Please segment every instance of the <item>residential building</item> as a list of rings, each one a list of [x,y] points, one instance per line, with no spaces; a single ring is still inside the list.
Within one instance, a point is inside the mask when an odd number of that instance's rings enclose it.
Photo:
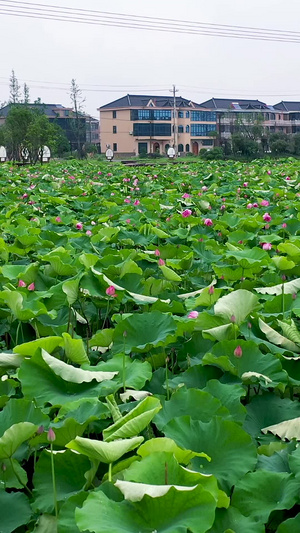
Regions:
[[[248,99],[233,99],[213,98],[200,104],[204,108],[208,109],[215,112],[217,117],[217,129],[219,139],[229,139],[233,133],[241,133],[246,132],[248,127],[255,124],[259,124],[263,126],[264,130],[273,133],[277,132],[288,133],[293,133],[292,126],[288,110],[284,104],[296,104],[291,102],[282,103],[272,106],[258,100]],[[300,102],[298,106],[300,117]]]
[[[132,95],[128,94],[99,108],[100,114],[101,136],[101,147],[103,152],[108,146],[120,157],[132,156],[145,153],[151,154],[156,153],[165,154],[170,146],[174,146],[177,153],[182,154],[190,152],[197,154],[202,147],[210,148],[215,143],[211,133],[216,131],[216,113],[203,108],[194,102],[181,97],[175,97],[175,107],[173,96],[158,96]]]
[[[71,107],[65,107],[60,104],[49,104],[39,103],[27,104],[21,103],[19,104],[9,104],[0,109],[0,126],[4,124],[7,116],[12,106],[15,105],[23,106],[28,105],[31,109],[35,109],[45,114],[49,120],[63,129],[70,144],[72,150],[77,150],[77,142],[76,127],[74,123],[75,113]],[[99,121],[96,119],[87,115],[80,114],[79,120],[80,142],[83,145],[88,142],[94,144],[99,145]]]

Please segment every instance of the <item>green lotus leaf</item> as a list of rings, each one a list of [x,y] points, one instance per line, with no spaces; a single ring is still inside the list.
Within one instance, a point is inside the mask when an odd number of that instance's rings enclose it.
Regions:
[[[43,514],[39,517],[38,524],[33,531],[33,533],[57,533],[57,520],[55,516],[47,514]]]
[[[16,354],[24,356],[31,356],[35,354],[41,348],[45,350],[51,354],[57,347],[62,346],[63,342],[62,337],[54,336],[50,336],[42,338],[29,342],[25,343],[15,346],[13,350]]]
[[[62,335],[64,343],[64,348],[67,359],[77,364],[81,365],[85,363],[89,363],[89,359],[86,352],[82,339],[75,339],[71,337],[68,333],[64,332]]]
[[[260,470],[248,473],[237,483],[232,496],[232,505],[245,515],[253,518],[260,522],[267,523],[270,513],[276,510],[291,509],[298,500],[299,484],[292,474],[284,472],[274,472]]]
[[[75,454],[68,450],[64,450],[63,453],[57,453],[54,458],[57,499],[58,502],[65,502],[69,497],[83,489],[86,481],[85,476],[86,471],[90,468],[90,460],[82,455]],[[40,455],[35,470],[33,478],[34,492],[34,499],[33,508],[35,511],[52,512],[54,508],[53,494],[52,489],[51,456],[49,451],[45,450]]]
[[[141,501],[133,503],[125,500],[119,503],[111,500],[100,491],[91,493],[85,501],[81,509],[76,509],[75,514],[77,525],[80,531],[84,531],[88,528],[97,533],[122,531],[128,533],[150,532],[156,530],[162,533],[180,533],[188,528],[192,533],[205,533],[211,526],[214,520],[215,510],[215,501],[212,495],[206,491],[199,485],[195,489],[187,491],[180,491],[173,487],[163,496],[155,498],[145,495]],[[99,514],[99,507],[103,512]],[[201,515],[201,521],[198,520]]]
[[[214,416],[210,422],[205,423],[198,420],[193,420],[188,416],[181,416],[170,421],[164,428],[164,432],[166,436],[172,439],[181,447],[185,447],[194,451],[206,453],[211,459],[210,462],[199,457],[193,459],[191,462],[194,468],[203,473],[215,475],[219,481],[223,490],[229,490],[243,474],[255,467],[256,461],[256,450],[251,438],[239,425],[232,421],[224,420],[220,417]]]
[[[69,306],[71,306],[75,303],[78,298],[79,290],[79,284],[80,280],[81,279],[77,278],[75,279],[69,280],[63,283],[62,288],[63,292],[67,295],[67,298]]]
[[[260,318],[259,319],[259,326],[261,330],[266,336],[268,340],[272,343],[280,346],[288,350],[296,353],[300,353],[300,347],[296,345],[293,341],[282,335],[275,330]]]
[[[13,425],[5,431],[0,439],[0,459],[7,459],[12,457],[21,444],[31,438],[35,433],[39,426],[33,424],[29,422],[20,422]]]
[[[285,521],[280,524],[277,530],[277,533],[298,533],[300,528],[300,513],[299,513],[293,518],[291,518]]]
[[[87,491],[83,491],[69,497],[67,501],[61,505],[59,513],[59,533],[70,533],[72,530],[72,533],[79,533],[79,530],[75,521],[75,509],[82,506],[83,502],[85,501],[89,494]]]
[[[146,428],[156,414],[161,409],[161,405],[160,401],[152,396],[148,396],[143,400],[133,409],[127,414],[118,420],[112,425],[107,428],[103,431],[103,437],[106,442],[122,438],[132,437],[139,434],[142,430]]]
[[[77,368],[62,361],[54,357],[49,354],[44,350],[42,350],[42,357],[45,362],[53,372],[64,380],[73,383],[83,383],[90,382],[94,380],[100,382],[113,379],[118,372],[108,372],[94,371],[84,370],[80,368]]]
[[[82,398],[93,398],[104,397],[116,391],[119,387],[118,383],[111,381],[103,381],[99,383],[94,380],[90,382],[76,383],[67,382],[53,372],[51,368],[45,362],[41,354],[37,354],[27,360],[24,360],[19,371],[18,376],[22,384],[22,390],[26,399],[34,399],[37,405],[42,407],[46,404],[50,404],[60,406],[72,400],[73,401]]]
[[[153,453],[164,452],[168,453],[172,453],[178,462],[185,465],[189,464],[192,458],[198,456],[198,452],[193,452],[193,451],[181,448],[171,439],[164,437],[158,437],[149,440],[142,444],[139,448],[137,452],[142,458],[149,456]],[[200,453],[200,456],[206,456],[208,461],[210,458],[205,454]]]
[[[217,509],[216,512],[215,521],[212,528],[207,532],[210,533],[265,533],[265,528],[262,522],[259,522],[253,518],[244,516],[239,510],[232,506],[227,509]]]
[[[115,328],[113,339],[113,348],[116,354],[124,352],[127,354],[133,350],[143,352],[148,351],[151,346],[159,346],[167,344],[174,334],[176,330],[176,323],[172,317],[168,314],[156,311],[139,314],[135,314],[121,321]]]
[[[8,493],[1,489],[0,494],[1,522],[1,533],[11,533],[21,526],[27,524],[31,517],[32,513],[28,500],[24,494],[20,492],[16,492]]]
[[[102,462],[107,464],[115,462],[125,454],[135,449],[143,442],[144,438],[142,437],[135,437],[127,439],[122,439],[111,442],[105,442],[81,437],[77,437],[67,444],[66,447],[86,456],[92,460]]]
[[[261,294],[269,294],[280,295],[284,291],[285,294],[292,294],[297,293],[300,288],[300,278],[291,281],[278,284],[273,286],[267,287],[261,287],[253,289],[255,290]]]
[[[170,268],[164,265],[163,265],[159,267],[162,272],[164,276],[168,281],[177,282],[181,281],[181,277],[177,274]]]
[[[211,350],[211,353],[207,353],[202,360],[204,365],[213,364],[234,375],[242,376],[250,372],[262,375],[262,379],[258,377],[261,384],[266,387],[287,382],[287,375],[282,369],[281,362],[270,353],[262,353],[253,341],[240,340],[236,341],[225,341],[215,344]],[[238,345],[242,348],[242,357],[235,357],[234,352]]]
[[[221,403],[218,399],[212,396],[207,392],[191,388],[181,388],[174,393],[169,401],[163,402],[161,411],[155,416],[154,423],[162,432],[165,425],[171,420],[176,417],[184,415],[190,415],[192,419],[207,422],[215,415],[223,416],[224,418],[228,418],[229,412]]]
[[[252,311],[256,308],[258,304],[258,300],[257,296],[248,291],[243,289],[239,289],[231,293],[220,298],[216,303],[214,307],[214,313],[227,319],[232,321],[232,317],[235,317],[234,322],[240,325]]]
[[[246,407],[247,411],[247,416],[244,424],[244,428],[248,433],[254,437],[262,436],[261,431],[264,428],[278,424],[284,421],[300,417],[300,406],[298,403],[286,398],[281,399],[275,394],[271,392],[269,393],[265,392],[263,395],[254,397]]]

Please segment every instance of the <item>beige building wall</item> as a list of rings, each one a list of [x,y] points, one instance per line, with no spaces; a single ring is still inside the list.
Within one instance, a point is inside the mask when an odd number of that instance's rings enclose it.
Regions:
[[[138,155],[139,151],[139,143],[147,143],[147,153],[159,152],[161,154],[165,154],[168,148],[174,145],[173,118],[170,120],[130,120],[132,109],[143,109],[140,107],[133,107],[125,109],[100,109],[100,117],[101,149],[103,154],[109,146],[116,154],[133,155]],[[198,108],[185,107],[176,110],[176,143],[179,148],[177,152],[192,152],[197,153],[203,146],[203,140],[207,139],[212,140],[211,136],[203,136],[191,137],[191,125],[197,123],[191,120],[191,111],[209,111],[205,109],[202,110]],[[159,136],[134,136],[133,131],[134,123],[158,123],[171,124],[171,135]],[[216,122],[200,122],[203,124],[213,124],[217,130]],[[178,111],[183,111],[183,118],[178,118]],[[156,110],[164,110],[167,108],[155,107]],[[211,146],[205,146],[205,148],[212,148],[213,142]],[[188,110],[189,118],[185,117]]]

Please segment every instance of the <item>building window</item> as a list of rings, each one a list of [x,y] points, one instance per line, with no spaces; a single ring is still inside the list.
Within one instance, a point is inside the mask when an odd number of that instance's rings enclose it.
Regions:
[[[69,116],[69,110],[66,109],[64,113],[66,117]]]
[[[113,151],[116,152],[117,152],[118,148],[117,147],[117,143],[113,143]]]
[[[203,111],[192,111],[191,114],[191,120],[197,122],[216,122],[216,114],[215,112]]]
[[[185,151],[188,153],[190,150],[190,145],[188,144],[186,144]]]
[[[171,120],[171,111],[169,110],[154,110],[152,111],[153,115],[153,119],[156,120]]]
[[[147,142],[139,142],[138,145],[138,153],[141,154],[147,154],[148,149],[148,145]]]
[[[190,112],[188,111],[186,111],[186,118],[189,118],[190,116]]]
[[[117,132],[117,126],[113,126],[113,134],[116,134]]]
[[[204,139],[203,141],[202,139],[202,145],[205,146],[212,146],[213,144],[213,140],[208,139]]]
[[[179,144],[178,147],[178,152],[181,153],[185,150],[184,149],[183,144]]]
[[[182,111],[178,111],[178,118],[184,118],[184,112]]]
[[[186,125],[186,133],[189,133],[190,130],[190,126],[188,125]]]
[[[117,111],[113,111],[112,114],[112,118],[117,118]]]
[[[184,133],[184,127],[182,126],[178,126],[178,133]]]
[[[216,129],[215,125],[211,124],[192,124],[191,127],[191,136],[207,136],[209,132],[213,131],[217,130]]]
[[[134,123],[133,126],[133,135],[136,136],[145,136],[149,137],[154,136],[170,136],[171,134],[171,124],[167,123]]]

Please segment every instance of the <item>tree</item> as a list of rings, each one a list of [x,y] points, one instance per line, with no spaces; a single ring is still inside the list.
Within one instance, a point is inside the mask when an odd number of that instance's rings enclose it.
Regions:
[[[77,84],[75,79],[71,80],[70,96],[71,100],[74,110],[74,119],[71,119],[71,126],[73,130],[75,138],[77,151],[79,159],[84,157],[83,145],[85,144],[86,136],[86,126],[85,119],[83,115],[83,105],[85,100],[82,96],[82,92]]]
[[[20,86],[16,77],[15,74],[14,70],[13,69],[10,78],[10,86],[9,84],[10,91],[10,95],[9,102],[15,104],[19,102],[20,98]]]
[[[273,133],[270,135],[270,139],[269,141],[270,147],[272,154],[277,156],[284,155],[291,153],[293,150],[291,142],[291,137],[286,134],[282,132],[277,132],[279,133]]]
[[[236,133],[232,135],[232,144],[233,154],[240,155],[248,157],[257,157],[260,152],[260,148],[256,140],[244,136],[244,135],[240,133]]]
[[[30,100],[29,89],[28,85],[25,83],[24,82],[23,91],[23,100],[25,104],[29,104]]]
[[[56,152],[62,151],[68,151],[69,145],[64,132],[58,125],[51,123],[41,109],[32,109],[30,106],[22,104],[12,105],[7,117],[5,125],[0,130],[0,139],[3,139],[7,149],[9,158],[15,161],[21,159],[22,150],[27,150],[29,154],[29,158],[32,163],[36,163],[39,159],[42,162],[43,145],[47,145],[52,150]]]

